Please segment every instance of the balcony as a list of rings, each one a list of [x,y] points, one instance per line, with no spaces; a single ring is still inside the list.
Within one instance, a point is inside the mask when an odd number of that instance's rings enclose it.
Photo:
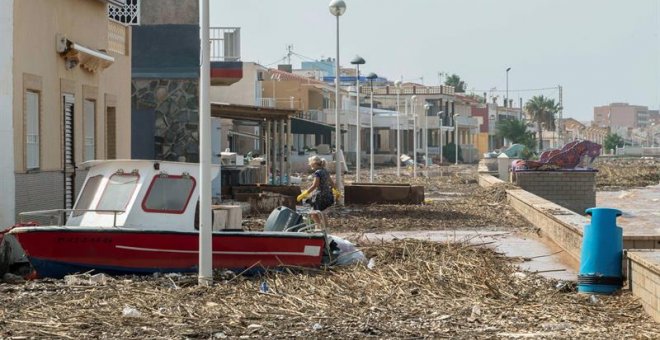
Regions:
[[[401,88],[400,93],[402,95],[454,95],[454,87],[450,86],[442,85],[440,86],[409,86]],[[374,88],[374,95],[397,95],[399,90],[393,86],[386,86],[382,87]],[[361,94],[365,94],[366,95],[371,93],[371,87],[363,85],[360,89]]]
[[[240,52],[240,27],[211,27],[210,30],[209,35],[211,43],[210,48],[211,61],[222,61],[231,62],[240,61],[241,57]]]
[[[243,64],[240,60],[240,27],[211,27],[209,32],[210,46],[211,76],[211,85],[216,86],[227,86],[235,83],[241,80],[243,76],[243,72],[242,68]]]

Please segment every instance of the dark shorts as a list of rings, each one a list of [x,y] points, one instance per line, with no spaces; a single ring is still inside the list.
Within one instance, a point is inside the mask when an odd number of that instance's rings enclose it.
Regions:
[[[333,195],[328,197],[320,197],[313,203],[312,204],[313,209],[315,210],[322,211],[328,208],[334,204],[334,199]]]

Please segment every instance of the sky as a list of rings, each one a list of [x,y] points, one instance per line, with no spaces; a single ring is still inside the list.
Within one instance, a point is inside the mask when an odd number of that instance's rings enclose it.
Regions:
[[[593,119],[593,107],[616,102],[625,102],[657,109],[660,104],[660,0],[461,0],[345,0],[347,10],[340,18],[340,62],[342,66],[350,66],[350,60],[357,54],[367,60],[360,72],[374,72],[391,80],[400,79],[434,85],[439,83],[438,73],[458,74],[467,84],[467,90],[480,94],[495,87],[503,99],[506,86],[506,68],[511,67],[509,74],[509,96],[517,104],[521,97],[524,102],[536,94],[558,99],[557,85],[563,86],[564,116],[584,121]],[[308,58],[318,59],[336,56],[336,19],[328,11],[329,0],[210,0],[211,11],[210,26],[241,27],[241,59],[272,67],[286,54],[286,45],[293,45],[293,51]],[[304,59],[293,56],[292,63],[296,69]]]

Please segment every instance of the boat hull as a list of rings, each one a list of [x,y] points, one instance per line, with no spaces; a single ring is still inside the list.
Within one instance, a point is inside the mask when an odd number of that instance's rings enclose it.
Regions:
[[[198,249],[199,243],[198,233],[150,231],[140,231],[123,229],[83,230],[79,228],[45,227],[14,228],[9,234],[17,239],[23,248],[38,277],[49,277],[60,278],[68,274],[91,271],[113,274],[146,274],[170,272],[197,272],[199,259]],[[319,233],[250,232],[224,232],[213,234],[212,246],[213,250],[213,269],[223,268],[234,270],[261,270],[268,268],[287,266],[316,267],[321,265],[326,237]]]

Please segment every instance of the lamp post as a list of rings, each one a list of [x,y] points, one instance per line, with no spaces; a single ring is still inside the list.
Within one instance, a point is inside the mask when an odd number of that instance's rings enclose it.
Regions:
[[[416,178],[417,156],[417,139],[416,110],[415,106],[417,97],[412,95],[411,100],[411,108],[413,119],[413,174],[413,178]]]
[[[400,177],[400,162],[401,164],[400,157],[400,112],[399,101],[401,89],[402,82],[398,79],[394,84],[397,89],[396,106],[397,106],[396,111],[396,122],[397,128],[396,132],[397,136],[396,137],[396,143],[397,153],[396,157],[397,171],[397,177]]]
[[[430,104],[426,103],[424,105],[425,112],[424,110],[425,117],[424,115],[424,123],[425,125],[423,138],[422,139],[424,144],[425,162],[425,167],[429,166],[428,139],[428,113],[431,106]]]
[[[370,174],[369,172],[370,179],[370,183],[373,183],[374,169],[374,139],[373,116],[374,118],[373,109],[373,80],[377,78],[377,75],[374,73],[369,73],[367,77],[370,83]]]
[[[438,134],[439,140],[439,154],[440,164],[442,164],[443,154],[443,131],[442,133],[443,128],[441,115],[445,112],[440,110],[437,114],[438,118],[439,130]]]
[[[210,87],[209,13],[209,0],[201,0],[199,4],[200,37],[201,49],[201,59],[199,85],[199,176],[200,183],[199,196],[199,235],[198,272],[198,284],[202,286],[209,286],[213,284],[212,260],[212,249],[211,186],[211,135],[209,91]]]
[[[344,14],[346,7],[344,0],[332,0],[329,5],[329,12],[336,17],[336,54],[335,77],[335,141],[336,149],[335,153],[336,165],[335,169],[336,173],[336,186],[339,191],[343,191],[342,175],[340,158],[339,156],[341,152],[341,134],[339,116],[340,97],[339,96],[339,79],[340,73],[339,64],[340,60],[339,55],[339,17]]]
[[[359,79],[360,75],[360,65],[367,63],[364,59],[358,55],[357,55],[351,60],[351,64],[356,65],[356,124],[356,163],[356,182],[360,182],[360,165],[361,159],[360,155],[361,151],[361,132],[360,109],[360,83]]]
[[[457,118],[461,115],[457,114],[454,114],[454,122],[455,136],[454,140],[455,146],[455,165],[458,165],[458,125]]]
[[[506,94],[505,103],[504,107],[508,107],[508,74],[511,69],[511,67],[508,67],[506,70]]]

